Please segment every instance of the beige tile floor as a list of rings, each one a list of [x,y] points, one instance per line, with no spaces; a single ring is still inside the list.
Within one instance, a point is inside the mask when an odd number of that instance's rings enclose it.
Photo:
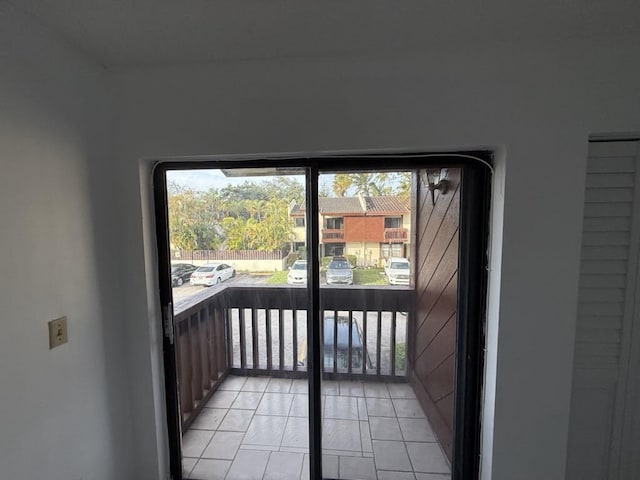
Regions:
[[[227,378],[183,437],[183,470],[186,478],[205,480],[247,480],[252,479],[305,480],[309,478],[307,381],[264,377],[231,377]],[[360,480],[450,480],[450,467],[410,386],[406,384],[370,383],[347,381],[324,381],[323,386],[323,473],[325,478]]]

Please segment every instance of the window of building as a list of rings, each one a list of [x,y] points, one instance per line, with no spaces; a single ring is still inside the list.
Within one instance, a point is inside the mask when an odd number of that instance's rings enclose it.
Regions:
[[[386,217],[384,220],[384,228],[402,228],[402,217]]]
[[[334,229],[338,230],[343,228],[343,218],[341,217],[328,217],[330,218],[326,218],[326,228],[329,229]]]
[[[384,258],[399,257],[403,257],[403,244],[397,243],[391,244],[381,244],[382,256]]]

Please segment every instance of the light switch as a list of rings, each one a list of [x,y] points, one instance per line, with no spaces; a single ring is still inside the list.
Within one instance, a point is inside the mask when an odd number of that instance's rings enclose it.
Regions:
[[[52,349],[67,342],[67,318],[66,316],[48,322],[49,330],[49,341],[50,349]]]

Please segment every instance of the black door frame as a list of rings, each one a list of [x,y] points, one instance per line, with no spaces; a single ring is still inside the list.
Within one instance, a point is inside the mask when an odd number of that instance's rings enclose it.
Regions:
[[[418,170],[428,168],[462,168],[460,218],[459,279],[458,283],[453,457],[452,464],[452,480],[474,480],[479,477],[482,377],[484,365],[484,333],[486,306],[491,168],[492,154],[486,151],[435,154],[425,153],[331,155],[314,157],[257,158],[242,160],[166,161],[157,162],[153,170],[153,182],[159,276],[159,289],[163,315],[162,323],[166,405],[171,477],[175,480],[182,479],[182,463],[179,397],[177,387],[176,349],[173,340],[175,333],[172,318],[172,291],[171,287],[166,172],[172,170],[268,168],[281,169],[293,168],[306,171],[306,198],[309,213],[318,210],[318,174],[339,171],[381,171]],[[322,368],[321,348],[310,348],[309,363],[309,430],[310,476],[312,480],[322,479],[321,408],[320,396]],[[308,291],[311,314],[307,316],[307,343],[311,346],[321,337],[319,304],[319,261],[317,248],[311,248]],[[306,231],[309,245],[319,245],[319,223],[317,215],[308,215]]]

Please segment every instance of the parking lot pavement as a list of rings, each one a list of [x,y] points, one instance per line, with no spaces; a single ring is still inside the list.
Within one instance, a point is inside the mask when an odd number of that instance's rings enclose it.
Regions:
[[[270,276],[266,275],[237,274],[234,278],[229,279],[224,282],[224,284],[250,284],[254,285],[261,284],[265,284]],[[216,287],[192,286],[187,282],[179,287],[173,287],[173,299],[175,304],[177,301],[182,300],[195,294],[207,288],[214,288]]]

